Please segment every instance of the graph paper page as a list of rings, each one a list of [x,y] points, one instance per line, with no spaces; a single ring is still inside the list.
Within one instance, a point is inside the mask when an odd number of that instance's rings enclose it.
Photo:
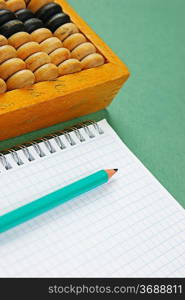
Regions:
[[[0,163],[0,215],[12,210],[101,169],[118,168],[119,172],[115,175],[109,183],[73,200],[7,232],[0,235],[0,277],[154,277],[185,277],[185,213],[183,209],[128,149],[105,120],[98,122],[105,134],[98,135],[93,125],[89,127],[95,137],[90,139],[83,128],[81,133],[87,141],[80,142],[74,132],[70,135],[77,144],[71,147],[62,136],[63,143],[67,145],[66,149],[62,150],[57,146],[55,140],[50,140],[56,152],[50,155],[44,143],[39,144],[47,155],[42,158],[37,158],[35,149],[30,146],[30,152],[36,159],[29,163],[21,149],[18,153],[24,164],[18,167],[10,155],[6,156],[13,168],[7,172]]]

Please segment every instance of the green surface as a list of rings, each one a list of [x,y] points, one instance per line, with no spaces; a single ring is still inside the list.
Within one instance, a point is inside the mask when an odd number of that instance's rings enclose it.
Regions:
[[[131,77],[110,107],[106,110],[81,119],[85,120],[90,117],[96,120],[106,117],[111,125],[129,147],[177,200],[185,207],[185,101],[184,97],[185,91],[185,73],[184,69],[185,37],[184,31],[185,25],[185,0],[180,0],[68,0],[75,9],[92,27],[120,57],[128,66],[131,72]],[[79,119],[44,130],[1,143],[1,148],[23,141],[37,137],[70,124],[76,123]]]

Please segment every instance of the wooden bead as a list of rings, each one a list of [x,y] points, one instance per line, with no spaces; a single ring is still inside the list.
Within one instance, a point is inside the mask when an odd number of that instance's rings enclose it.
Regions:
[[[34,12],[34,13],[36,12],[42,7],[47,4],[54,1],[50,0],[31,0],[28,5],[28,8]]]
[[[41,29],[38,29],[31,33],[31,35],[30,35],[32,40],[36,42],[40,43],[53,36],[52,32],[48,29],[44,28],[39,28]]]
[[[35,42],[31,42],[33,41],[29,42],[25,44],[18,48],[17,52],[17,56],[22,59],[24,60],[33,54],[37,52],[40,52],[41,50],[41,48],[39,44]]]
[[[82,67],[83,69],[87,69],[97,67],[103,65],[105,62],[105,60],[103,56],[97,53],[92,53],[94,54],[91,54],[86,57],[82,60],[81,61]]]
[[[44,26],[43,22],[40,20],[36,18],[32,18],[24,22],[25,30],[26,31],[29,33],[31,33],[36,30],[40,28],[43,28]]]
[[[0,47],[8,44],[8,40],[2,35],[0,35]]]
[[[71,57],[76,59],[81,60],[85,57],[91,54],[96,53],[96,49],[94,45],[92,43],[86,42],[88,43],[84,43],[75,48],[71,53]]]
[[[78,46],[86,42],[87,42],[87,40],[85,36],[83,34],[79,33],[74,33],[76,34],[73,34],[64,40],[63,45],[64,47],[69,49],[71,51],[77,47]]]
[[[26,5],[24,1],[22,0],[8,0],[6,3],[9,10],[14,11],[12,12],[16,12],[16,11],[21,9],[26,8]]]
[[[7,9],[7,5],[5,1],[4,0],[0,0],[0,9]]]
[[[18,19],[23,22],[23,23],[29,19],[34,18],[34,15],[32,11],[28,9],[21,9],[19,10],[18,10],[15,14]]]
[[[21,70],[13,75],[8,79],[6,83],[7,85],[8,90],[12,90],[17,89],[28,87],[34,84],[35,80],[34,74],[29,70]]]
[[[6,23],[0,27],[0,34],[4,35],[7,39],[8,38],[14,34],[18,32],[24,32],[25,30],[24,24],[19,20],[15,19],[16,20],[12,20]]]
[[[51,30],[53,32],[55,32],[58,28],[66,23],[69,23],[70,22],[70,18],[67,14],[63,13],[59,13],[57,14],[50,19],[45,24],[45,26]]]
[[[38,52],[34,54],[27,58],[25,61],[27,68],[33,72],[34,72],[39,68],[42,66],[51,62],[50,58],[46,53],[42,52]]]
[[[0,26],[1,26],[10,21],[15,19],[15,14],[12,12],[8,10],[2,9],[0,9]]]
[[[62,47],[62,43],[59,39],[55,37],[52,37],[48,39],[40,43],[40,44],[42,51],[47,52],[45,53],[49,54],[56,50],[57,49]]]
[[[50,3],[49,3],[40,8],[36,13],[37,14],[35,14],[37,18],[41,19],[44,23],[46,22],[52,17],[57,14],[62,12],[62,9],[60,5],[56,3],[52,2]]]
[[[75,24],[71,23],[67,23],[61,26],[54,32],[54,36],[58,37],[61,41],[65,41],[63,40],[65,39],[72,34],[80,32],[79,31],[79,30]]]
[[[82,69],[81,63],[78,60],[74,59],[70,59],[68,60],[67,60],[62,63],[58,66],[60,76],[74,73],[81,71]]]
[[[5,80],[7,80],[10,76],[19,71],[22,70],[26,69],[26,65],[24,61],[18,58],[13,58],[6,61],[0,65],[0,77],[4,79]]]
[[[23,45],[31,41],[31,38],[29,34],[25,32],[20,32],[16,33],[9,38],[8,40],[9,44],[13,46],[13,47],[17,49],[18,48]]]
[[[0,47],[0,64],[9,59],[17,57],[17,55],[16,51],[13,47],[9,45],[5,45],[5,46]]]
[[[0,78],[0,94],[2,94],[6,92],[7,88],[7,86],[4,80]]]
[[[60,64],[66,60],[70,59],[71,55],[69,50],[65,48],[60,48],[58,49],[57,49],[50,54],[50,58],[52,63],[56,65],[59,65]]]
[[[34,76],[35,74],[36,82],[46,81],[50,81],[54,80],[58,77],[59,73],[57,66],[54,66],[56,65],[49,63],[51,64],[46,64],[41,67],[35,71]]]

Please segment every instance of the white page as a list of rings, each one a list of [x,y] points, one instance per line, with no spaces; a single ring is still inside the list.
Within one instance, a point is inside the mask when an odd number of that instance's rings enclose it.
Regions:
[[[86,139],[85,143],[80,143],[73,132],[72,136],[78,145],[72,147],[68,145],[65,150],[60,150],[52,140],[56,153],[50,154],[43,142],[41,146],[47,155],[43,158],[38,159],[34,148],[30,150],[37,160],[29,163],[19,151],[25,165],[17,166],[9,154],[9,161],[14,168],[6,172],[0,162],[0,215],[38,198],[85,176],[102,169],[119,168],[119,172],[115,175],[109,183],[95,190],[73,200],[45,214],[0,235],[0,277],[117,277],[185,277],[185,211],[146,169],[121,141],[104,119],[99,123],[105,133],[100,136],[91,125],[91,130],[97,137],[89,139],[82,128],[81,132]],[[63,141],[67,146],[66,139],[62,136]]]

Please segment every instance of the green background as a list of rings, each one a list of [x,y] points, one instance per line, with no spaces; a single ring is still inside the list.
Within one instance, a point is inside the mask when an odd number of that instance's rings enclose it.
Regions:
[[[57,129],[73,124],[80,120],[92,119],[99,120],[105,117],[123,140],[129,147],[177,200],[185,207],[185,98],[185,31],[185,20],[184,16],[185,10],[185,0],[75,0],[68,0],[75,9],[127,65],[131,73],[130,79],[107,110],[69,122],[0,143],[0,149],[37,137]]]

